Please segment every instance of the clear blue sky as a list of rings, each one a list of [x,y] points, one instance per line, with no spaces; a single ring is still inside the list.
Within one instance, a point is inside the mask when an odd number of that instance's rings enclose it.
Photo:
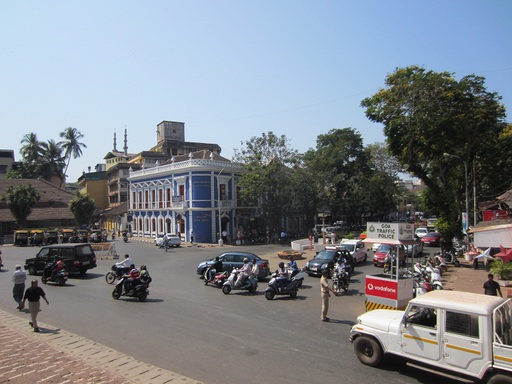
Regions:
[[[288,137],[290,147],[302,152],[315,147],[317,136],[335,128],[353,127],[362,134],[365,144],[384,141],[382,127],[366,119],[360,101],[383,87],[386,76],[398,67],[420,65],[430,70],[454,72],[457,79],[470,74],[485,76],[488,90],[499,92],[509,113],[512,108],[512,0],[386,1],[259,0],[105,1],[29,1],[5,1],[0,3],[0,149],[14,149],[18,160],[21,139],[25,133],[36,132],[40,140],[60,140],[58,134],[67,127],[75,127],[86,136],[83,140],[87,145],[83,158],[71,162],[68,181],[75,181],[88,166],[95,167],[113,147],[113,133],[117,131],[118,149],[122,148],[124,129],[128,129],[128,152],[135,153],[156,145],[156,125],[164,120],[185,122],[186,141],[218,143],[225,157],[230,158],[241,143],[268,131]]]

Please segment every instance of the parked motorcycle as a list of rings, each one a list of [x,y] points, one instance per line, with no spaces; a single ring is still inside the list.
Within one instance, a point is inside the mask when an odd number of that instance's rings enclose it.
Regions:
[[[246,290],[252,293],[256,292],[258,279],[252,276],[247,278],[246,279],[243,285],[239,286],[236,285],[237,278],[239,273],[237,269],[233,269],[227,280],[222,286],[222,292],[225,294],[229,294],[233,290]]]
[[[127,268],[119,267],[115,264],[111,267],[111,271],[107,272],[106,276],[105,274],[105,279],[108,284],[112,284],[116,281],[115,280],[119,279],[125,274],[129,272],[130,268],[128,266]]]
[[[54,273],[52,278],[51,274],[51,270],[53,265],[53,263],[49,263],[45,268],[43,272],[43,274],[41,280],[43,284],[48,284],[46,283],[51,282],[55,283],[60,286],[64,286],[67,282],[69,273],[64,269],[62,269],[59,271]]]
[[[301,269],[299,272],[294,275],[291,279],[286,280],[286,285],[281,285],[278,278],[278,273],[276,272],[272,274],[266,290],[265,291],[265,296],[267,300],[271,300],[277,295],[288,295],[293,298],[297,296],[298,290],[302,284],[304,277],[304,273]]]
[[[123,276],[117,283],[112,293],[112,297],[116,300],[123,296],[130,297],[138,298],[142,302],[146,300],[149,293],[149,289],[150,278],[146,278],[142,277],[134,281],[126,292],[123,291],[125,279]]]

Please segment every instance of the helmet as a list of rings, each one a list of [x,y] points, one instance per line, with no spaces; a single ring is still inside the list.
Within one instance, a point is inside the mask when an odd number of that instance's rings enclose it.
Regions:
[[[244,264],[245,263],[249,262],[249,257],[248,259],[247,257],[243,259]]]

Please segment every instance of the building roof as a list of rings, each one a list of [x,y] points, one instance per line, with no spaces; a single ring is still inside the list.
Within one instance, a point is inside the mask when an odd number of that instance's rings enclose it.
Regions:
[[[27,221],[37,221],[53,219],[74,219],[74,216],[68,206],[69,202],[74,198],[74,194],[47,181],[38,179],[0,179],[0,196],[6,195],[9,187],[21,185],[31,185],[37,190],[41,197],[36,206],[28,217]],[[11,222],[15,220],[9,209],[6,201],[0,200],[0,221],[5,222]]]
[[[123,202],[119,205],[105,210],[101,213],[105,216],[118,216],[127,213],[128,204],[127,202]]]

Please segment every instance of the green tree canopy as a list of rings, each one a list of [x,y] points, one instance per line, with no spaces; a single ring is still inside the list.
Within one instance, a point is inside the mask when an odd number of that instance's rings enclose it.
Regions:
[[[79,132],[77,128],[69,127],[62,132],[58,135],[65,140],[58,143],[64,152],[64,158],[67,160],[65,168],[63,172],[65,178],[68,168],[72,156],[75,160],[83,155],[82,149],[88,148],[85,144],[79,141],[85,136]]]
[[[289,148],[288,141],[284,135],[279,137],[271,131],[264,133],[259,137],[254,137],[242,144],[242,149],[235,152],[234,160],[244,165],[245,170],[238,183],[242,188],[242,198],[252,201],[257,201],[261,216],[268,228],[280,229],[285,217],[292,207],[292,201],[290,197],[293,192],[293,186],[291,180],[292,174],[291,170],[298,160],[298,155],[296,151]]]
[[[6,201],[9,208],[17,223],[19,228],[25,228],[28,217],[39,200],[40,196],[36,189],[30,185],[26,185],[10,186],[7,191],[6,195],[2,196],[2,200]]]
[[[326,134],[317,136],[316,150],[309,150],[305,155],[306,161],[316,175],[321,184],[320,188],[322,200],[326,202],[334,218],[343,218],[354,223],[359,223],[363,209],[364,190],[363,185],[369,172],[368,163],[368,155],[364,148],[361,135],[354,128],[344,128],[342,129],[332,129]]]
[[[469,75],[457,82],[452,73],[428,71],[421,67],[412,66],[399,69],[386,77],[386,88],[380,90],[374,95],[363,100],[362,105],[369,120],[384,124],[384,131],[391,154],[395,156],[406,170],[422,180],[428,188],[428,196],[425,200],[431,204],[430,208],[435,211],[447,222],[454,223],[460,215],[465,187],[464,162],[471,165],[481,150],[489,141],[494,142],[504,125],[505,111],[498,94],[486,91],[483,77]],[[455,223],[444,235],[448,240],[454,235]],[[445,153],[451,154],[446,158]]]
[[[83,194],[77,191],[76,196],[69,202],[69,207],[73,214],[77,222],[80,226],[85,225],[91,224],[94,213],[95,207],[95,203],[93,199],[87,194]]]

